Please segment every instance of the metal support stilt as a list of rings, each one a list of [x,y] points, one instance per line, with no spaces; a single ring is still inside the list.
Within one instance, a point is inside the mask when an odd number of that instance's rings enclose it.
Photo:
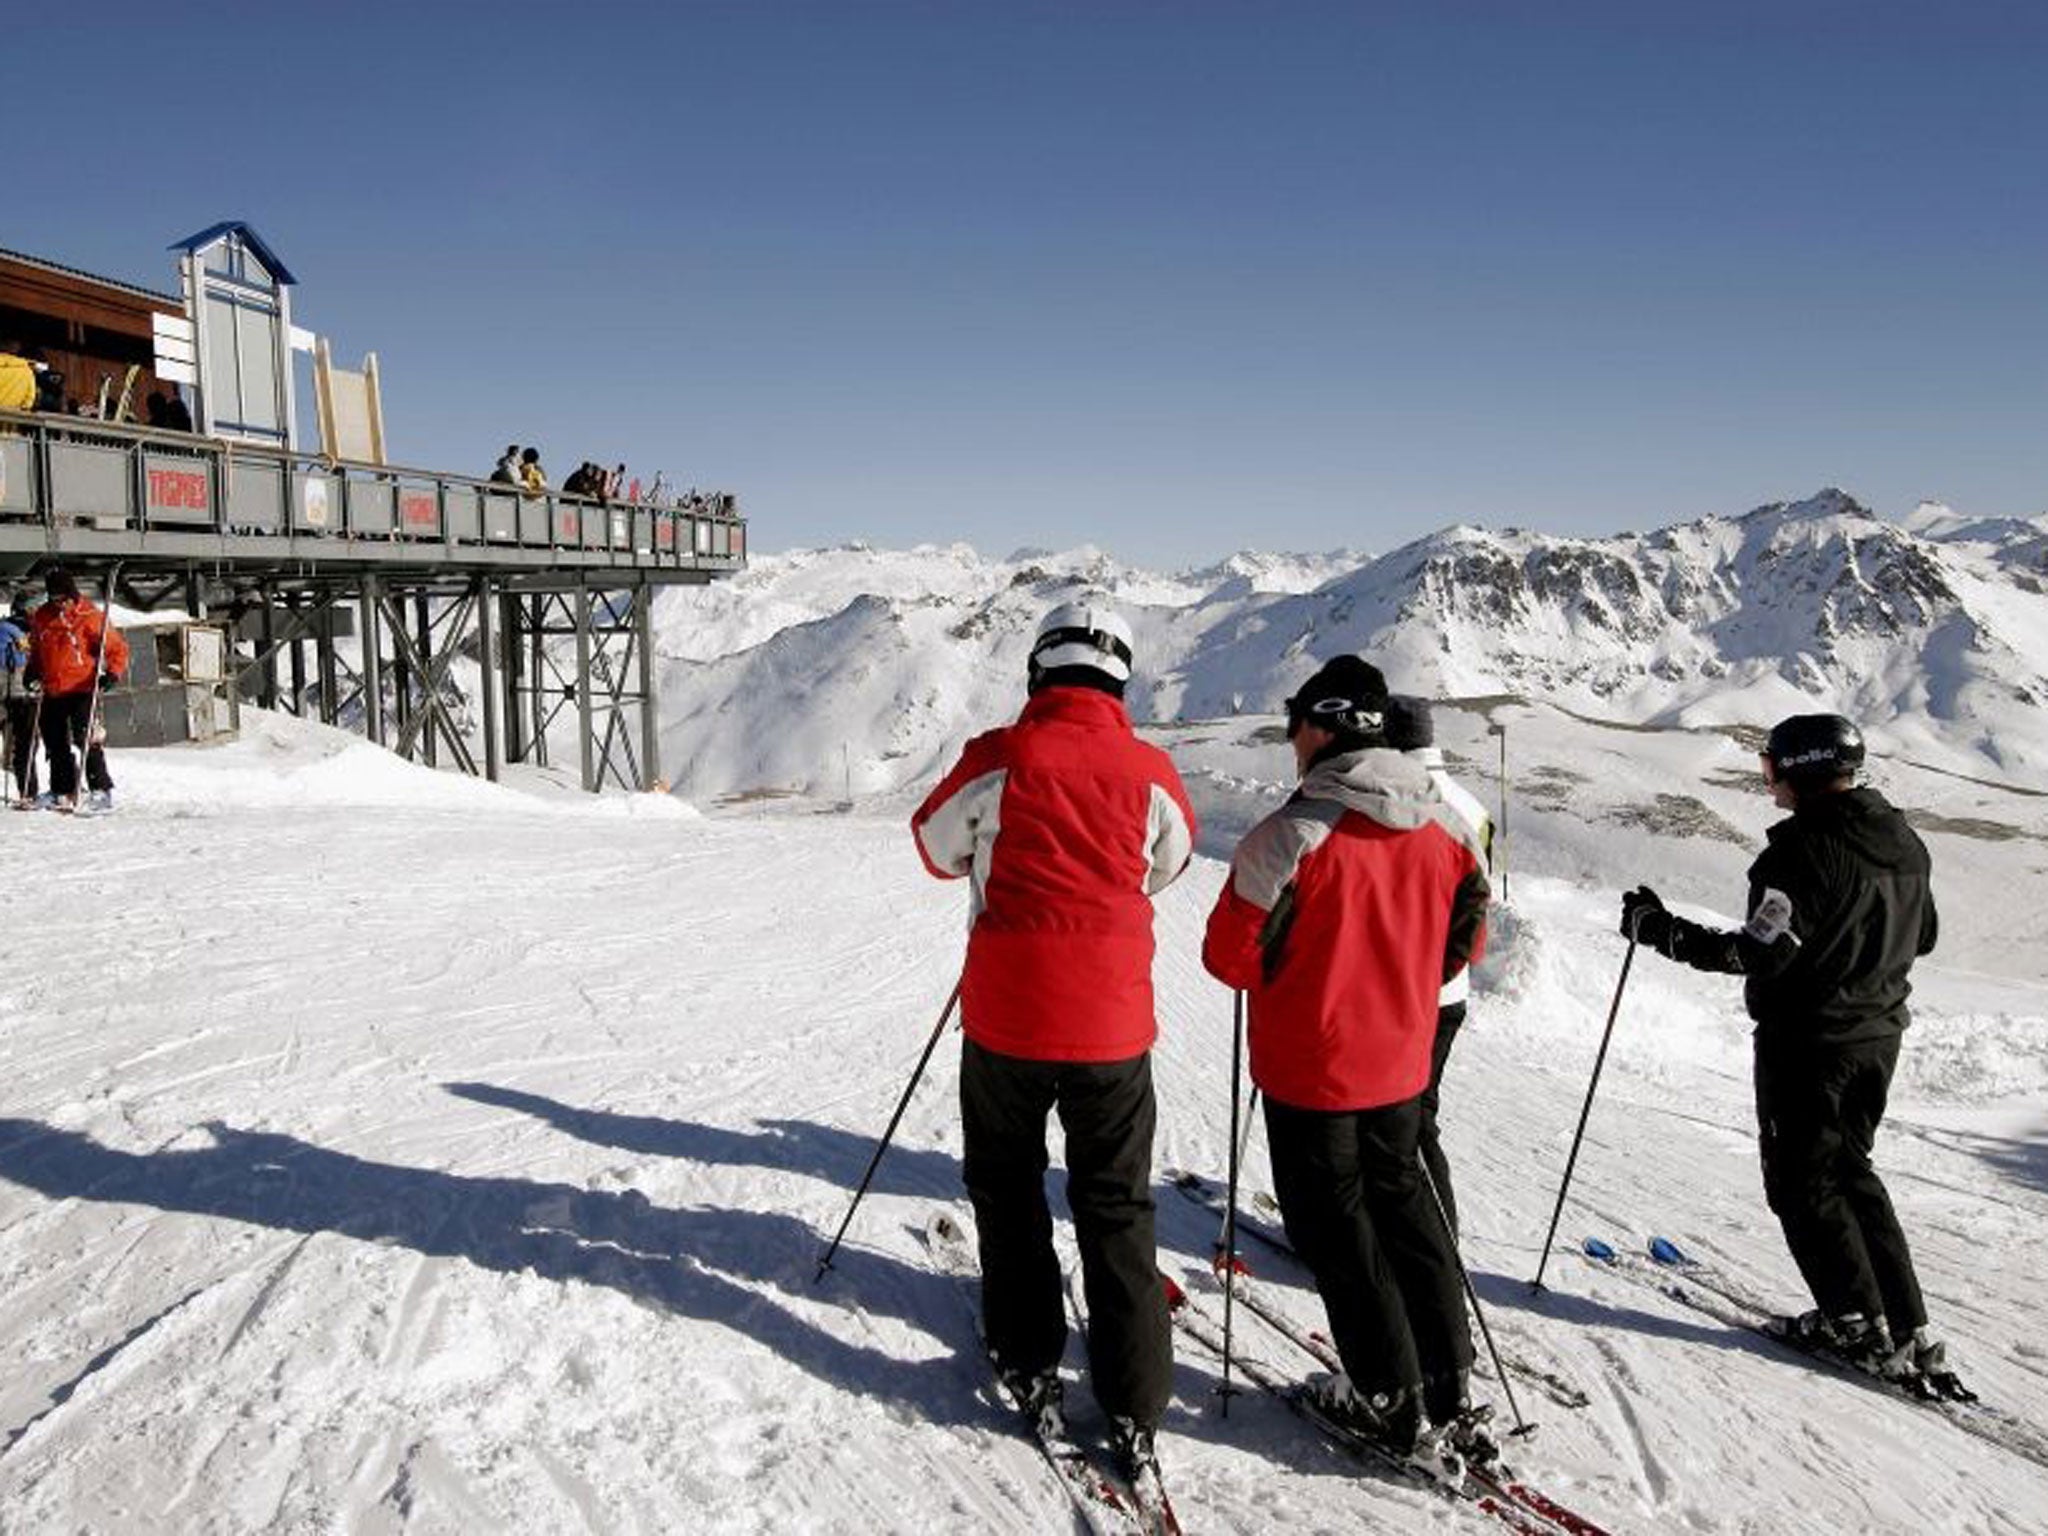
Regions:
[[[385,726],[382,701],[382,672],[380,654],[380,607],[378,578],[373,573],[363,576],[360,599],[363,694],[367,737],[373,744],[385,746]]]
[[[301,611],[306,605],[301,594],[295,592],[287,594],[287,608],[294,632],[290,650],[291,705],[295,717],[303,718],[307,685],[307,673],[305,643],[305,621],[301,616]]]
[[[502,660],[501,670],[504,693],[505,756],[507,761],[516,763],[526,760],[526,750],[519,682],[521,674],[521,605],[519,597],[512,593],[501,593],[497,599],[500,605]]]
[[[529,601],[530,625],[528,631],[529,640],[532,717],[530,725],[530,747],[533,762],[544,767],[548,762],[546,727],[548,718],[542,707],[545,666],[544,644],[547,600],[544,595],[534,594]]]
[[[498,659],[495,647],[494,607],[498,597],[488,577],[475,577],[472,596],[477,608],[478,648],[485,771],[486,777],[493,782],[499,781],[501,763],[498,736]]]
[[[319,716],[323,723],[332,726],[337,723],[340,703],[339,692],[339,670],[335,649],[335,594],[329,590],[319,594],[315,599],[320,605],[316,650],[320,695]]]
[[[438,766],[438,754],[436,736],[431,717],[436,705],[433,699],[425,697],[435,689],[431,629],[428,598],[424,591],[415,591],[413,605],[417,638],[417,651],[423,695],[419,706],[423,721],[420,737],[426,764],[431,767]]]
[[[575,616],[577,665],[575,684],[578,711],[581,782],[585,792],[596,792],[600,786],[596,771],[593,736],[594,724],[591,693],[593,684],[591,661],[591,600],[587,581],[579,577],[576,592]]]
[[[274,592],[266,582],[258,589],[261,606],[259,617],[259,642],[263,658],[260,680],[260,702],[265,709],[276,710],[278,703],[278,679],[275,653],[276,645],[275,631]]]
[[[656,699],[652,617],[654,588],[644,583],[635,593],[635,613],[639,651],[638,660],[642,738],[642,788],[653,790],[661,781],[658,708]]]

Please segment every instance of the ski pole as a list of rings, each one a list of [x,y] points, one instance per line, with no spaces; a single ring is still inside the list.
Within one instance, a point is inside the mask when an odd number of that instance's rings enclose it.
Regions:
[[[847,1212],[831,1242],[821,1257],[813,1282],[817,1282],[829,1268],[852,1219],[873,1178],[915,1090],[960,998],[962,982],[957,980],[886,1128],[878,1142]]]
[[[1636,923],[1632,921],[1628,945],[1582,1109],[1535,1276],[1531,1283],[1532,1292],[1542,1290],[1542,1279],[1588,1120],[1594,1096],[1612,1035],[1637,944]]]
[[[19,804],[23,809],[28,807],[34,802],[29,785],[38,782],[36,771],[36,755],[40,747],[40,722],[44,695],[39,685],[36,691],[30,717],[30,742],[24,765],[27,775],[17,783],[20,794]]]
[[[121,564],[117,561],[106,575],[94,675],[78,772],[71,799],[74,810],[79,803],[81,786],[89,787],[89,767],[94,746],[93,737],[98,724],[102,681],[111,627],[111,610]]]
[[[1463,1286],[1515,1423],[1512,1435],[1522,1438],[1534,1432],[1536,1426],[1523,1418],[1514,1394],[1509,1376],[1496,1346],[1475,1286],[1460,1252],[1456,1233],[1426,1159],[1418,1148],[1417,1162],[1458,1268]]]
[[[1234,993],[1232,1072],[1230,1092],[1231,1118],[1227,1200],[1220,1257],[1220,1264],[1225,1291],[1223,1329],[1223,1376],[1219,1391],[1222,1401],[1222,1416],[1227,1418],[1229,1400],[1234,1390],[1231,1383],[1233,1309],[1236,1269],[1236,1212],[1242,1148],[1238,1128],[1245,1016],[1245,992],[1239,990]]]
[[[1248,1149],[1256,1124],[1256,1110],[1261,1094],[1255,1083],[1245,1101],[1245,1118],[1242,1132],[1236,1139],[1236,1153],[1240,1170],[1248,1153]],[[1231,1223],[1235,1208],[1234,1199],[1219,1222],[1219,1230],[1213,1248],[1215,1254],[1222,1255],[1231,1236]]]

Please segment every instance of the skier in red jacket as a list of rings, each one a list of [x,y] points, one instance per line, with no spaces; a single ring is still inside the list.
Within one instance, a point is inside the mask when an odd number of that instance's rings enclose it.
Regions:
[[[1170,1395],[1171,1339],[1156,1259],[1151,1179],[1155,1111],[1149,1053],[1154,1038],[1152,896],[1180,874],[1191,855],[1196,823],[1178,775],[1165,753],[1136,739],[1121,699],[1133,662],[1129,625],[1099,600],[1057,607],[1043,622],[1029,656],[1029,698],[1016,724],[978,736],[916,812],[911,826],[926,866],[940,878],[972,876],[971,928],[961,992],[964,1179],[977,1216],[986,1343],[1005,1389],[1030,1420],[1063,1432],[1058,1366],[1066,1344],[1066,1312],[1045,1189],[1047,1115],[1056,1107],[1066,1136],[1067,1190],[1080,1250],[1088,1315],[1087,1344],[1093,1393],[1111,1419],[1113,1445],[1133,1475],[1154,1464],[1153,1436]]]
[[[1461,1455],[1482,1459],[1492,1452],[1468,1407],[1465,1384],[1473,1357],[1454,1245],[1417,1160],[1422,1096],[1430,1082],[1440,987],[1479,953],[1488,891],[1476,836],[1442,799],[1423,766],[1383,746],[1387,689],[1379,670],[1353,655],[1326,663],[1287,703],[1289,738],[1302,779],[1291,799],[1246,834],[1208,925],[1202,956],[1212,975],[1249,994],[1251,1070],[1265,1100],[1271,1161],[1286,1232],[1314,1273],[1344,1370],[1311,1379],[1308,1390],[1323,1408],[1406,1455],[1430,1452],[1438,1425]]]
[[[100,742],[87,740],[97,689],[114,684],[127,669],[130,651],[121,634],[104,620],[99,608],[82,597],[70,573],[58,567],[45,576],[46,601],[31,618],[31,671],[45,693],[40,710],[40,734],[49,760],[51,804],[76,801],[78,772],[73,746],[84,746],[87,780],[96,808],[111,807],[113,784]]]

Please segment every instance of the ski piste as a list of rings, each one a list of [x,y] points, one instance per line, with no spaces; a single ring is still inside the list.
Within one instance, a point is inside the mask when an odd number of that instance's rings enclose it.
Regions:
[[[1180,1528],[1160,1486],[1156,1509],[1148,1511],[1129,1487],[1098,1465],[1085,1448],[1069,1436],[1049,1434],[1038,1421],[1026,1419],[1025,1432],[1058,1476],[1092,1536],[1179,1536]],[[979,1278],[978,1261],[958,1220],[942,1209],[929,1218],[921,1234],[939,1269],[959,1282],[960,1293],[975,1327],[978,1343],[982,1339],[978,1292]],[[1007,1406],[1016,1407],[998,1385],[997,1391]]]
[[[1900,1401],[1934,1411],[1965,1432],[2038,1465],[2048,1468],[2048,1431],[1979,1400],[1934,1395],[1913,1385],[1866,1372],[1831,1351],[1805,1346],[1784,1334],[1781,1314],[1753,1290],[1714,1267],[1687,1255],[1668,1239],[1652,1237],[1643,1253],[1622,1250],[1596,1236],[1585,1238],[1581,1250],[1588,1261],[1607,1272],[1623,1275],[1730,1327],[1747,1330],[1773,1342],[1797,1360],[1822,1366],[1828,1373]]]
[[[1461,1482],[1449,1483],[1428,1469],[1326,1416],[1300,1390],[1301,1383],[1258,1357],[1247,1353],[1234,1340],[1229,1356],[1233,1369],[1320,1431],[1336,1446],[1409,1484],[1485,1512],[1523,1536],[1608,1536],[1606,1529],[1532,1487],[1499,1462],[1485,1467],[1466,1465]],[[1223,1357],[1222,1325],[1203,1304],[1181,1287],[1169,1286],[1170,1307],[1176,1326],[1218,1360]],[[1190,1284],[1221,1285],[1212,1277],[1190,1270]]]
[[[1585,1391],[1561,1375],[1503,1347],[1502,1358],[1505,1367],[1561,1407],[1574,1410],[1585,1409],[1592,1400]],[[1221,1217],[1227,1205],[1227,1189],[1208,1177],[1188,1170],[1168,1169],[1167,1178],[1186,1197]],[[1298,1254],[1283,1232],[1264,1219],[1240,1209],[1236,1221],[1236,1231],[1251,1237],[1269,1249],[1300,1262]],[[1491,1364],[1483,1358],[1474,1365],[1481,1375],[1492,1378]],[[1272,1197],[1256,1194],[1250,1197],[1254,1204],[1270,1203]],[[1322,1349],[1331,1348],[1326,1341],[1317,1339]]]

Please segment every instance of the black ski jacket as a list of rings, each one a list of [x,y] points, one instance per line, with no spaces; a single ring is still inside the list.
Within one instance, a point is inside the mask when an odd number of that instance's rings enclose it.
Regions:
[[[1767,846],[1749,870],[1748,923],[1738,932],[1707,934],[1683,956],[1695,968],[1744,974],[1746,1006],[1760,1037],[1851,1043],[1898,1035],[1908,1023],[1909,971],[1914,959],[1933,950],[1938,932],[1928,851],[1900,813],[1872,788],[1814,795],[1767,832]]]

